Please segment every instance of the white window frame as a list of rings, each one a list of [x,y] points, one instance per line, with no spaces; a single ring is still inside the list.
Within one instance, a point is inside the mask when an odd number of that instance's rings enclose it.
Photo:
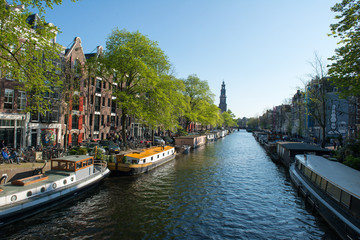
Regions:
[[[13,109],[14,105],[14,90],[12,89],[5,89],[4,99],[4,109]],[[11,108],[9,108],[5,107],[6,104],[11,104]]]
[[[22,91],[19,91],[18,94],[18,110],[24,110],[26,106],[26,92]]]

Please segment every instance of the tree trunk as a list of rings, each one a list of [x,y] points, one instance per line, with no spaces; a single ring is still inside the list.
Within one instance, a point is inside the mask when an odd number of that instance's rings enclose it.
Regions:
[[[152,129],[152,133],[151,137],[152,141],[152,144],[155,145],[154,138],[154,129]]]
[[[122,138],[123,144],[124,142],[125,149],[129,149],[127,147],[127,143],[126,128],[126,114],[124,114],[124,110],[122,108],[121,124],[122,128],[121,132]]]

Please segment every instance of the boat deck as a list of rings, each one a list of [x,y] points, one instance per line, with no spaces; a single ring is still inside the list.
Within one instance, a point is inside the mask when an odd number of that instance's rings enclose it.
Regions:
[[[68,172],[54,171],[49,171],[44,174],[49,178],[35,183],[23,186],[20,186],[14,185],[10,182],[0,186],[0,188],[4,190],[0,192],[0,197],[7,195],[12,194],[18,193],[20,191],[24,191],[32,189],[36,187],[43,186],[46,184],[52,183],[66,177],[71,175],[72,174]]]
[[[133,153],[127,154],[124,156],[126,156],[139,159],[144,158],[155,155],[159,153],[173,149],[173,147],[169,146],[165,146],[163,150],[162,147],[156,147],[144,149],[145,150],[137,153]]]
[[[311,169],[316,173],[321,176],[325,178],[332,183],[347,191],[353,195],[360,198],[360,171],[356,170],[336,161],[331,161],[323,157],[314,155],[305,155],[308,157],[305,159],[304,155],[297,155],[296,158],[305,166]]]

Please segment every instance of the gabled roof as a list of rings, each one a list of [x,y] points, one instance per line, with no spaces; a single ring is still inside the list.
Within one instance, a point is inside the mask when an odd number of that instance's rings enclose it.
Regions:
[[[80,37],[75,37],[71,46],[71,47],[65,50],[65,58],[68,58],[74,50],[77,51],[80,47],[81,51],[81,52],[84,56],[84,52],[83,51]]]

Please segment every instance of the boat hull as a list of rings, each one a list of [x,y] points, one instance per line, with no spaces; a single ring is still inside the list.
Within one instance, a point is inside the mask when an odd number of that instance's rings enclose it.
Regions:
[[[8,225],[15,222],[29,217],[66,202],[72,200],[96,186],[106,177],[110,174],[110,170],[106,169],[104,172],[100,172],[94,176],[90,178],[81,180],[80,182],[71,184],[67,186],[53,191],[43,195],[32,198],[28,200],[13,204],[9,207],[4,207],[0,208],[0,227]]]
[[[317,190],[315,190],[307,180],[298,173],[293,163],[290,167],[290,177],[296,188],[299,196],[300,195],[305,198],[305,203],[311,206],[312,210],[316,210],[319,214],[337,233],[342,239],[360,239],[360,229],[352,223],[331,204],[326,201],[326,197]]]
[[[114,163],[110,163],[109,162],[108,167],[111,171],[113,173],[121,175],[135,175],[148,172],[149,171],[153,169],[170,161],[175,159],[175,154],[173,154],[158,161],[141,164],[132,164]]]

